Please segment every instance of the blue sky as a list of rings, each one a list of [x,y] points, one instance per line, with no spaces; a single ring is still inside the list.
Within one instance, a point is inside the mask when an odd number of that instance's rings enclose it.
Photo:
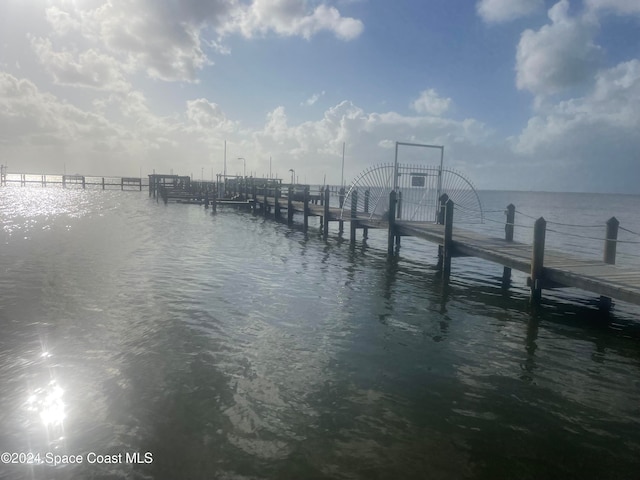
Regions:
[[[636,0],[476,0],[472,1],[272,0],[4,0],[0,6],[0,161],[16,172],[52,173],[71,172],[101,175],[133,175],[152,171],[211,176],[222,171],[225,140],[229,173],[241,173],[243,156],[249,172],[266,176],[271,157],[273,172],[287,179],[289,167],[295,169],[301,181],[339,183],[343,141],[346,145],[345,176],[348,180],[373,163],[393,162],[394,141],[445,145],[445,163],[466,173],[479,188],[640,193],[640,2]],[[405,149],[401,161],[437,163],[437,151],[419,158]]]

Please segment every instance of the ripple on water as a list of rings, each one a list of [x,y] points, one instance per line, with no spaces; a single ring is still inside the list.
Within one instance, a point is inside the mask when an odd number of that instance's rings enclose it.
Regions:
[[[11,448],[48,444],[46,425],[24,408],[32,388],[62,388],[64,451],[71,453],[109,449],[148,449],[154,453],[154,464],[140,467],[140,474],[155,478],[362,478],[454,478],[546,478],[551,474],[571,478],[622,477],[639,466],[638,343],[626,325],[637,311],[630,308],[614,315],[622,331],[585,320],[594,308],[576,295],[550,294],[541,312],[529,311],[524,276],[515,273],[509,293],[500,288],[501,268],[471,259],[455,259],[451,285],[444,286],[434,269],[436,249],[403,239],[401,259],[386,260],[384,236],[372,236],[370,247],[353,249],[333,236],[324,242],[312,228],[308,234],[247,214],[224,211],[215,216],[195,206],[159,205],[138,193],[62,191],[58,200],[44,189],[37,193],[58,202],[41,218],[27,206],[7,207],[7,192],[13,203],[23,200],[8,188],[0,191],[12,227],[28,229],[29,234],[6,232],[0,266],[11,275],[0,276],[2,337],[0,341],[0,425]],[[130,471],[81,467],[69,470],[71,478],[126,478]]]

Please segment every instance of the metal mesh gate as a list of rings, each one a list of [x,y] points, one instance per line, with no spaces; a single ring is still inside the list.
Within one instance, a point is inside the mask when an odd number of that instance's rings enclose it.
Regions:
[[[454,219],[457,223],[483,223],[483,213],[481,201],[472,183],[460,173],[450,169],[428,166],[383,164],[371,167],[360,174],[352,183],[346,195],[342,210],[342,218],[349,219],[354,211],[357,217],[369,220],[384,220],[389,208],[389,195],[394,187],[394,173],[397,168],[397,188],[399,203],[397,218],[408,221],[423,222],[436,222],[439,206],[438,193],[446,194],[454,201],[456,211]]]

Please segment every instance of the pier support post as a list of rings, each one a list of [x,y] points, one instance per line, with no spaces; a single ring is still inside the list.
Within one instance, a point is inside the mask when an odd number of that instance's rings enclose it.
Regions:
[[[449,199],[448,195],[446,193],[442,195],[441,195],[439,199],[439,209],[437,219],[437,224],[443,225],[445,224],[445,220],[446,204]]]
[[[344,187],[340,187],[340,192],[338,195],[339,203],[341,209],[344,205]],[[338,221],[338,232],[341,236],[344,231],[344,223],[342,220]]]
[[[505,212],[506,216],[505,231],[505,240],[508,242],[513,242],[514,234],[515,212],[515,207],[513,204],[509,204]],[[508,267],[504,267],[503,270],[502,283],[502,287],[507,289],[510,284],[512,270]]]
[[[309,187],[310,186],[306,185],[304,186],[303,201],[304,215],[303,226],[303,230],[305,233],[308,231],[308,227],[309,205]]]
[[[253,201],[252,208],[252,212],[255,216],[257,209],[257,199],[258,201],[257,192],[257,187],[255,183],[255,178],[252,182],[252,197]]]
[[[390,193],[389,200],[388,223],[388,255],[390,256],[394,255],[395,231],[396,230],[395,225],[396,214],[397,200],[397,193],[394,189]]]
[[[546,221],[542,216],[534,223],[534,233],[531,265],[531,269],[529,281],[530,285],[530,299],[531,303],[539,303],[542,296],[542,286],[544,262],[544,256],[546,232]]]
[[[606,223],[606,233],[604,245],[604,250],[603,261],[607,264],[615,264],[616,258],[617,240],[618,236],[619,222],[615,217],[611,217]],[[607,312],[611,310],[612,304],[612,298],[605,296],[600,296],[599,305],[600,310]]]
[[[281,194],[280,187],[275,187],[274,196],[274,215],[276,219],[279,219],[281,215],[280,208],[280,204],[279,200]]]
[[[263,201],[264,199],[263,208],[263,215],[266,219],[268,212],[267,199],[268,193],[268,189],[266,185],[264,187],[264,196]]]
[[[357,217],[357,206],[358,194],[357,190],[353,190],[351,198],[350,221],[350,244],[355,245],[356,238],[357,224],[356,215]]]
[[[212,209],[212,214],[217,212],[217,192],[213,190],[212,195],[211,205]]]
[[[364,197],[364,213],[367,214],[369,213],[370,193],[371,192],[367,189],[365,192]],[[363,239],[368,239],[368,227],[363,227]]]
[[[616,259],[617,239],[618,238],[619,222],[615,217],[611,217],[606,224],[606,237],[604,247],[604,262],[608,264],[615,264]]]
[[[339,191],[339,206],[342,210],[344,203],[345,195],[345,191],[344,187],[341,187]],[[344,224],[343,220],[339,220],[339,234],[342,235],[344,230]]]
[[[288,188],[287,209],[287,222],[290,226],[293,222],[293,218],[294,214],[293,206],[292,201],[293,203],[293,189],[290,185]]]
[[[330,195],[330,190],[328,186],[326,186],[324,192],[324,201],[323,210],[324,214],[323,227],[323,236],[325,240],[328,236],[329,222],[329,215],[330,209],[329,211]]]
[[[396,219],[401,219],[402,217],[402,193],[403,192],[399,191],[397,197],[397,210]],[[396,248],[398,249],[400,248],[401,240],[401,236],[397,234],[395,240],[396,244]]]
[[[445,205],[445,212],[444,223],[445,227],[444,232],[444,236],[442,250],[442,277],[445,283],[448,283],[450,275],[452,252],[453,243],[452,239],[453,235],[453,225],[454,203],[449,197]]]

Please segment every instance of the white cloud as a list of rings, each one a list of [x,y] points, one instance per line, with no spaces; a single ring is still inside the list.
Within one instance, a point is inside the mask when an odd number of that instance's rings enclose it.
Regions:
[[[27,145],[31,142],[40,144],[50,141],[54,143],[82,140],[87,132],[93,132],[103,137],[107,137],[113,134],[115,130],[113,125],[102,117],[86,112],[58,99],[50,94],[40,92],[36,86],[31,81],[24,79],[19,79],[5,72],[0,72],[0,130],[1,134],[0,141],[5,144],[15,142]]]
[[[91,48],[77,56],[66,50],[54,51],[51,41],[47,39],[32,37],[31,44],[39,60],[52,75],[56,83],[63,85],[86,87],[102,90],[123,91],[129,90],[131,86],[122,73],[120,63],[113,57],[101,53]]]
[[[186,114],[189,123],[196,127],[201,133],[210,133],[214,131],[218,133],[227,132],[232,132],[238,128],[237,122],[230,121],[220,107],[220,106],[203,98],[198,99],[189,101],[188,100]]]
[[[230,34],[240,33],[247,37],[273,32],[283,36],[299,36],[308,39],[320,32],[327,31],[344,40],[350,40],[362,33],[363,25],[360,20],[342,16],[336,8],[320,3],[312,10],[308,10],[306,0],[255,0],[248,4],[232,0],[188,0],[177,2],[170,0],[111,0],[105,3],[53,0],[54,4],[46,9],[46,18],[58,36],[79,34],[98,50],[106,49],[111,55],[115,55],[131,70],[143,70],[151,77],[167,81],[197,82],[199,70],[213,63],[206,50],[211,49],[219,53],[229,53],[223,39]]]
[[[196,81],[198,71],[211,62],[203,50],[200,34],[203,22],[210,18],[214,18],[217,12],[226,13],[226,2],[200,2],[200,5],[210,5],[209,9],[198,7],[196,2],[181,2],[179,8],[172,2],[112,0],[98,8],[82,13],[85,35],[106,46],[110,51],[124,56],[129,64],[145,71],[150,77],[168,81]],[[199,12],[203,16],[199,19],[195,17]]]
[[[257,152],[271,152],[275,161],[281,168],[293,166],[297,172],[304,172],[311,178],[321,179],[325,173],[331,175],[340,164],[343,141],[347,145],[346,178],[353,177],[372,164],[393,161],[393,154],[388,147],[396,141],[404,141],[418,143],[447,144],[449,163],[459,165],[480,166],[486,160],[479,157],[476,147],[487,143],[492,134],[486,126],[473,119],[458,121],[432,116],[405,116],[396,112],[368,113],[351,102],[343,101],[325,112],[322,118],[297,124],[290,124],[284,108],[279,106],[268,115],[264,127],[253,133],[253,150]],[[336,182],[340,179],[328,177],[328,182]],[[433,163],[439,159],[434,157]]]
[[[588,9],[594,11],[600,10],[609,11],[620,14],[640,14],[640,2],[637,0],[586,0],[585,3]]]
[[[528,90],[537,95],[548,95],[557,93],[569,88],[581,85],[591,79],[597,70],[601,56],[601,48],[593,43],[593,38],[599,26],[589,17],[571,18],[568,13],[569,5],[568,0],[561,0],[547,12],[552,24],[541,27],[539,31],[527,30],[522,33],[517,49],[516,59],[517,87],[522,90]]]
[[[68,34],[74,31],[80,31],[82,28],[82,19],[73,11],[66,11],[60,8],[56,5],[53,5],[46,9],[46,18],[50,25],[52,25],[57,33],[62,35]]]
[[[499,23],[508,21],[525,16],[529,15],[543,8],[544,4],[544,0],[480,0],[476,6],[477,13],[486,23]]]
[[[299,105],[303,106],[313,106],[320,98],[322,96],[326,93],[323,91],[319,93],[315,93],[312,95],[306,100]]]
[[[338,38],[344,40],[350,40],[359,36],[365,28],[360,20],[349,17],[343,17],[338,10],[323,3],[319,4],[313,11],[308,11],[305,0],[255,0],[249,5],[241,6],[232,15],[234,20],[222,28],[222,32],[231,32],[240,31],[245,37],[251,37],[257,34],[265,34],[270,31],[283,36],[300,36],[307,39],[320,32],[325,31],[331,32]]]
[[[617,179],[615,184],[601,185],[602,190],[618,191],[623,190],[633,191],[640,173],[640,138],[637,134],[640,129],[640,60],[635,59],[597,73],[594,88],[586,96],[561,102],[531,118],[523,132],[514,141],[514,152],[537,158],[538,163],[565,165],[578,180],[590,175],[595,184],[613,178]]]
[[[181,161],[187,164],[195,159],[208,158],[208,149],[210,137],[216,137],[216,128],[210,128],[205,136],[202,129],[197,129],[175,118],[156,117],[148,108],[144,97],[140,92],[114,93],[106,100],[97,103],[92,111],[85,111],[41,90],[32,82],[26,79],[19,79],[5,72],[0,72],[0,156],[16,170],[54,173],[61,172],[64,163],[71,169],[87,174],[106,174],[125,175],[135,167],[131,173],[137,173],[139,167],[163,169],[167,165],[176,165]],[[100,111],[108,108],[116,108],[120,113],[108,120]]]
[[[429,89],[421,92],[419,97],[410,104],[411,108],[419,113],[436,116],[439,116],[448,111],[452,103],[451,98],[444,98],[438,95],[438,93],[433,89]]]

